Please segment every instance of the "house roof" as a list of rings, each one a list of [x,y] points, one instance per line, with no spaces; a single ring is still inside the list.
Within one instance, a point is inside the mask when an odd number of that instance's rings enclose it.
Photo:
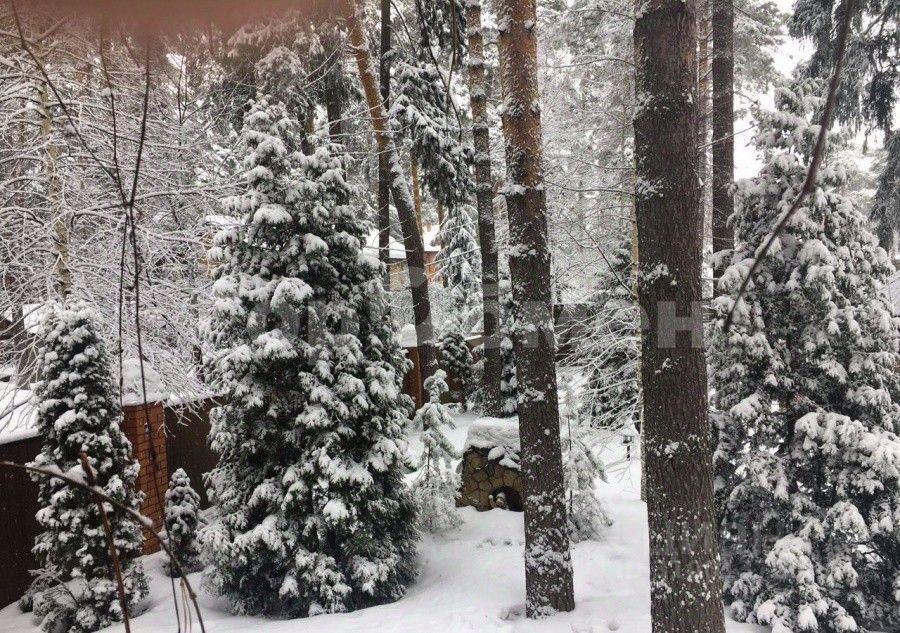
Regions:
[[[423,235],[423,239],[424,247],[426,252],[437,252],[441,249],[438,238],[439,228],[437,225],[425,225]],[[389,242],[389,259],[396,260],[404,260],[406,255],[406,250],[402,242],[392,235]],[[377,230],[372,230],[367,235],[366,240],[365,249],[371,253],[377,254],[379,247],[379,235]]]
[[[32,401],[32,391],[23,389],[19,389],[9,382],[0,382],[0,445],[14,442],[38,436],[37,425],[37,413]]]

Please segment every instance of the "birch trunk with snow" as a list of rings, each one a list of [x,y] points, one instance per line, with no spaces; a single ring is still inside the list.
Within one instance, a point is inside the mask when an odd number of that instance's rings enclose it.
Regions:
[[[731,188],[734,177],[734,13],[733,0],[712,0],[713,12],[712,20],[713,38],[712,76],[713,92],[712,121],[712,246],[714,254],[734,248],[734,233],[727,220],[734,213],[734,199]],[[725,269],[721,264],[714,270],[714,276],[717,280]]]
[[[46,190],[46,197],[51,213],[56,254],[56,258],[54,266],[54,281],[58,295],[64,300],[69,296],[72,285],[72,279],[70,267],[69,242],[69,230],[60,213],[60,186],[57,170],[57,165],[59,158],[59,149],[52,139],[53,118],[50,109],[49,86],[43,81],[40,90],[41,120],[41,136],[44,143],[46,156],[44,167],[44,175]]]
[[[385,157],[389,171],[390,193],[397,210],[402,230],[412,296],[414,318],[423,380],[431,376],[436,368],[436,358],[429,292],[429,281],[427,276],[422,235],[416,217],[408,177],[403,170],[393,134],[390,128],[381,96],[366,36],[362,26],[362,0],[344,0],[344,16],[348,31],[350,46],[355,59],[374,130],[379,153]]]
[[[646,329],[642,341],[643,427],[650,545],[651,609],[653,633],[725,633],[713,499],[711,430],[708,418],[706,365],[704,345],[701,274],[702,254],[700,188],[697,173],[697,77],[696,0],[649,0],[640,5],[634,29],[637,101],[635,120],[636,195],[640,262],[639,298]]]
[[[508,179],[504,189],[510,228],[509,256],[516,328],[513,334],[519,397],[518,409],[522,455],[521,466],[524,481],[526,605],[527,616],[532,618],[574,609],[573,583],[562,465],[555,360],[555,340],[550,279],[551,275],[545,196],[542,168],[542,137],[537,73],[536,0],[495,0],[499,32],[500,68],[504,106],[502,116]]]
[[[493,185],[491,169],[489,126],[487,112],[487,85],[484,56],[484,40],[481,21],[481,0],[467,0],[466,5],[466,19],[469,51],[468,60],[470,98],[472,118],[473,142],[476,153],[474,163],[480,253],[482,265],[482,290],[484,349],[484,366],[483,385],[485,414],[492,416],[500,416],[500,385],[502,368],[498,322],[500,312],[498,286],[498,261],[493,203]]]

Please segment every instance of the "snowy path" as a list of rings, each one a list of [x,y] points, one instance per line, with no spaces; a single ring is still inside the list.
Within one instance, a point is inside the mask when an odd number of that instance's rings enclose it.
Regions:
[[[601,495],[615,522],[601,542],[584,542],[573,547],[577,610],[535,623],[521,617],[524,590],[522,514],[495,510],[481,514],[467,507],[461,511],[465,524],[458,530],[440,538],[425,537],[420,548],[420,576],[404,598],[396,603],[349,613],[286,621],[231,616],[225,602],[202,592],[201,607],[209,633],[369,633],[373,632],[414,633],[436,630],[440,633],[489,632],[598,633],[617,631],[624,633],[650,633],[647,530],[645,508],[639,500],[639,467],[633,462],[630,468],[611,474],[609,483],[601,487]],[[134,633],[161,633],[176,630],[168,581],[161,573],[161,555],[155,555],[145,561],[151,576],[152,601],[148,611],[131,622]],[[30,633],[38,631],[30,614],[22,614],[14,604],[0,611],[0,633]],[[461,447],[471,416],[459,416],[460,427],[447,435]],[[729,633],[749,633],[762,630],[755,627],[729,623]],[[124,627],[107,629],[118,633]],[[199,574],[191,577],[199,585]]]

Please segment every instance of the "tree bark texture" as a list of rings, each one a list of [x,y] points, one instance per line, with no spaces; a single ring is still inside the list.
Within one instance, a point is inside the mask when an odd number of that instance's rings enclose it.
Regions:
[[[709,136],[711,112],[711,71],[710,52],[711,30],[711,0],[698,0],[698,30],[697,34],[698,52],[698,102],[699,106],[698,127],[698,145],[699,175],[702,182],[701,197],[701,208],[704,219],[701,229],[704,240],[707,233],[707,222],[712,223],[711,202],[709,196],[711,192],[709,153]]]
[[[332,142],[338,143],[342,142],[343,127],[342,123],[343,115],[343,102],[336,90],[329,90],[326,103],[326,112],[328,120],[329,131],[329,135]]]
[[[510,270],[517,327],[513,335],[519,398],[518,408],[522,454],[521,465],[525,488],[524,512],[525,538],[526,615],[533,618],[574,609],[573,585],[562,467],[555,362],[555,342],[550,279],[551,273],[542,165],[542,138],[537,73],[536,0],[495,0],[499,37],[499,48],[504,107],[502,118],[507,168],[507,181],[504,191],[510,228]]]
[[[384,152],[379,152],[378,193],[378,216],[379,258],[385,266],[385,287],[390,288],[390,273],[388,268],[390,237],[390,176],[387,158]],[[392,31],[391,18],[391,0],[380,0],[381,19],[379,68],[379,84],[381,100],[385,111],[390,107],[390,58]]]
[[[344,12],[350,46],[357,64],[358,72],[369,110],[379,153],[385,157],[389,170],[390,194],[397,210],[402,230],[411,290],[415,323],[423,381],[434,373],[436,366],[436,358],[429,292],[429,283],[426,272],[422,235],[416,220],[408,178],[402,167],[394,138],[390,129],[384,106],[378,88],[378,83],[365,33],[362,26],[362,11],[361,0],[344,0]]]
[[[642,341],[643,427],[647,483],[651,586],[651,613],[654,633],[725,633],[713,500],[711,431],[708,418],[701,282],[702,251],[700,189],[697,173],[697,117],[696,0],[650,0],[642,4],[634,28],[637,105],[634,122],[637,184],[636,193],[640,266],[639,295],[645,329]]]
[[[413,207],[417,223],[421,232],[423,230],[422,199],[418,154],[413,150],[410,157],[411,168],[410,169],[412,188]]]
[[[713,42],[712,74],[713,92],[712,127],[713,142],[712,151],[713,164],[712,187],[712,244],[714,253],[734,249],[734,233],[727,221],[734,211],[734,199],[731,188],[734,177],[734,13],[733,0],[712,0],[713,14],[712,18]],[[725,270],[720,264],[713,273],[717,280]]]
[[[487,108],[487,85],[484,56],[484,41],[481,20],[481,0],[468,0],[466,4],[466,19],[469,51],[468,56],[469,82],[474,147],[476,151],[474,165],[480,254],[482,263],[482,284],[484,351],[484,365],[483,388],[485,396],[485,415],[500,416],[500,385],[502,372],[499,335],[499,320],[498,259],[495,235],[495,220],[493,204],[493,184],[491,170],[489,128]]]

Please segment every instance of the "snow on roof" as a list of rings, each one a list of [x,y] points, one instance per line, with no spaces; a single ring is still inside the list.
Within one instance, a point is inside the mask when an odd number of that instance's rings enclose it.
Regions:
[[[389,242],[389,259],[405,259],[405,250],[402,244],[395,238],[391,235]],[[371,253],[377,254],[379,250],[379,234],[377,229],[369,232],[366,238],[365,250]]]
[[[500,464],[509,468],[520,469],[520,450],[519,425],[518,416],[508,418],[481,417],[474,421],[469,428],[463,451],[474,448],[488,451],[488,459],[498,460]]]
[[[32,391],[16,388],[12,383],[0,382],[0,445],[38,436],[36,408],[32,404]]]
[[[50,304],[40,303],[29,303],[22,306],[24,326],[26,330],[31,333],[36,333],[45,317],[51,308]],[[13,318],[12,308],[3,313],[3,318],[11,322]]]
[[[423,239],[425,251],[434,252],[438,252],[440,249],[440,243],[438,239],[438,235],[440,228],[438,225],[426,225],[423,234]]]
[[[438,252],[440,248],[438,237],[439,229],[438,225],[426,225],[423,234],[423,241],[426,252]],[[389,259],[405,260],[406,250],[402,242],[391,235],[389,242]],[[373,230],[368,233],[366,239],[365,250],[372,252],[377,253],[379,249],[379,234],[377,230]]]
[[[206,214],[205,219],[207,224],[220,228],[228,228],[241,225],[241,219],[230,216],[218,214]]]
[[[136,358],[123,359],[122,368],[123,375],[122,382],[123,405],[138,405],[144,403],[144,385],[146,386],[147,402],[157,402],[166,401],[168,397],[159,374],[155,370],[146,360],[143,364],[144,381],[141,380],[141,362]]]
[[[406,324],[401,328],[400,337],[400,345],[404,348],[413,348],[418,346],[418,340],[416,330],[414,324]]]

